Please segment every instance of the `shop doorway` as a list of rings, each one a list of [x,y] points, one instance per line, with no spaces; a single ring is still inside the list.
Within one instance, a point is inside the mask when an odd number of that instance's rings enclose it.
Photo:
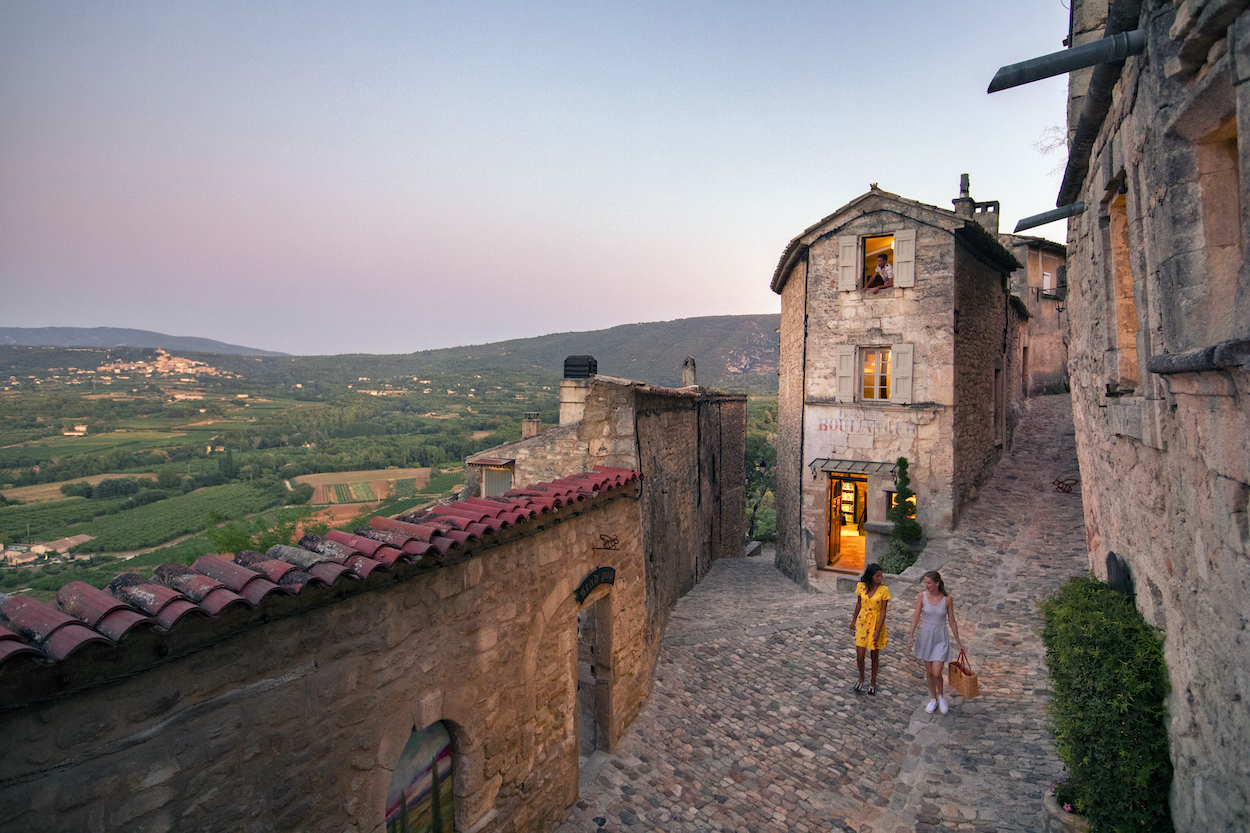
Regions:
[[[867,477],[830,472],[828,486],[828,516],[829,520],[827,550],[828,555],[826,569],[861,573],[865,565],[865,537],[864,525],[867,519]]]

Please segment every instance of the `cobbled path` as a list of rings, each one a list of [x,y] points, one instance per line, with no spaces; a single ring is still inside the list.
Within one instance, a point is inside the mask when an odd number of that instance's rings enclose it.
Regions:
[[[817,579],[819,592],[806,592],[773,569],[771,550],[753,558],[717,562],[705,580],[674,606],[649,702],[598,772],[586,782],[560,833],[599,831],[845,831],[875,833],[1034,831],[1043,829],[1042,794],[1062,774],[1044,718],[1048,676],[1044,666],[1036,603],[1087,566],[1080,489],[1058,494],[1050,483],[1057,478],[1078,476],[1069,397],[1035,397],[1009,452],[949,540],[931,545],[918,565],[890,583],[893,595],[877,696],[856,695],[853,639],[849,629],[854,594],[834,592],[828,578]],[[939,567],[954,600],[962,637],[980,677],[981,696],[967,701],[953,694],[949,715],[928,715],[922,665],[906,652],[906,635],[922,569]]]

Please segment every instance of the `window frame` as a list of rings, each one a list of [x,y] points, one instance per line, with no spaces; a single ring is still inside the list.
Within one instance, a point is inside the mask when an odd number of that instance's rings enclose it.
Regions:
[[[837,238],[838,263],[836,287],[838,291],[857,291],[861,293],[871,293],[870,289],[865,287],[867,277],[865,273],[865,248],[867,239],[893,237],[893,288],[915,288],[915,260],[916,228],[902,228],[862,235],[845,235]]]
[[[835,369],[835,401],[842,403],[905,404],[911,404],[913,397],[914,360],[914,343],[894,343],[892,344],[840,345],[836,346]],[[865,351],[889,351],[890,374],[889,396],[885,398],[866,398],[863,394],[863,366]]]

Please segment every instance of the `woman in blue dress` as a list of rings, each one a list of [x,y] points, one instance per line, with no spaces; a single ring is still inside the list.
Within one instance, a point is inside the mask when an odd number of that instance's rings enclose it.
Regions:
[[[942,715],[948,713],[948,704],[944,696],[943,681],[943,666],[953,658],[950,637],[952,631],[960,652],[964,650],[959,634],[953,607],[953,600],[946,590],[940,574],[936,571],[929,571],[923,576],[924,589],[918,594],[909,633],[908,646],[917,658],[924,662],[928,687],[931,698],[926,707],[926,712],[931,713],[938,709]],[[923,614],[923,621],[918,639],[915,632]]]

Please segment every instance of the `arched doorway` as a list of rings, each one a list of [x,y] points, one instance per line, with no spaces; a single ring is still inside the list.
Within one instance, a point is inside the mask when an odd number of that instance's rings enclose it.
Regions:
[[[611,603],[607,587],[600,587],[578,612],[577,695],[577,718],[579,766],[583,766],[598,752],[608,753],[610,745],[609,733],[611,681]]]

